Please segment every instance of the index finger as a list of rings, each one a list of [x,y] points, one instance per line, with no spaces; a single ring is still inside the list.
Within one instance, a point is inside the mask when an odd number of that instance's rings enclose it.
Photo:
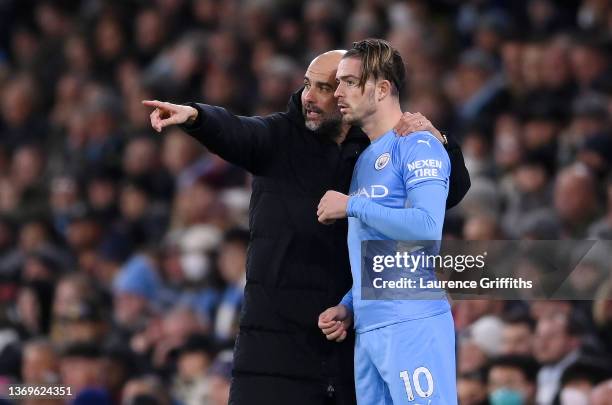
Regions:
[[[165,108],[166,107],[166,103],[156,100],[142,100],[142,104],[149,107],[161,108]]]

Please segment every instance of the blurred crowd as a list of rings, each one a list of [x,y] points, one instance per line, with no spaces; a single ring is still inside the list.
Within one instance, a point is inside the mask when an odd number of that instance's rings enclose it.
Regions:
[[[409,75],[401,100],[404,110],[423,113],[437,128],[460,141],[473,184],[464,201],[446,215],[445,238],[476,240],[513,239],[612,239],[612,3],[605,0],[488,0],[341,0],[129,0],[7,0],[0,2],[0,385],[58,383],[72,386],[75,404],[227,404],[234,341],[245,283],[250,175],[213,155],[175,127],[157,135],[140,100],[197,101],[223,106],[240,115],[261,115],[284,110],[290,94],[302,86],[304,69],[313,57],[327,50],[350,47],[352,41],[369,37],[387,38],[402,54]],[[610,250],[581,263],[575,287],[594,288],[592,301],[463,301],[454,303],[458,337],[458,383],[461,405],[516,403],[607,404],[612,394],[612,291]]]

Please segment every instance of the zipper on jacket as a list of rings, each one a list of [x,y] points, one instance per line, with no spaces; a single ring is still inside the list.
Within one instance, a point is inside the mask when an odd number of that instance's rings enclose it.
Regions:
[[[335,393],[335,387],[330,383],[332,382],[328,383],[327,391],[327,395],[329,398],[333,398]]]

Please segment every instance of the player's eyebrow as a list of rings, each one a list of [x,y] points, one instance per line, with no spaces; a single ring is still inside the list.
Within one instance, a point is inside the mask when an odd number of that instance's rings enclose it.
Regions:
[[[338,76],[338,80],[341,80],[346,81],[346,80],[351,78],[353,79],[357,79],[359,78],[353,75],[344,75],[339,77]]]

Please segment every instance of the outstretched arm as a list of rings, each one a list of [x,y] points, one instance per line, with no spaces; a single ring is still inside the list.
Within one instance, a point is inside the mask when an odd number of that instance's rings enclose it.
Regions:
[[[271,118],[237,116],[222,108],[204,104],[190,103],[186,105],[180,105],[158,101],[143,101],[144,105],[155,108],[150,116],[152,127],[159,132],[164,128],[171,125],[180,125],[183,130],[196,139],[214,153],[226,160],[244,168],[254,173],[260,172],[273,153],[275,142],[274,132],[270,126]]]

